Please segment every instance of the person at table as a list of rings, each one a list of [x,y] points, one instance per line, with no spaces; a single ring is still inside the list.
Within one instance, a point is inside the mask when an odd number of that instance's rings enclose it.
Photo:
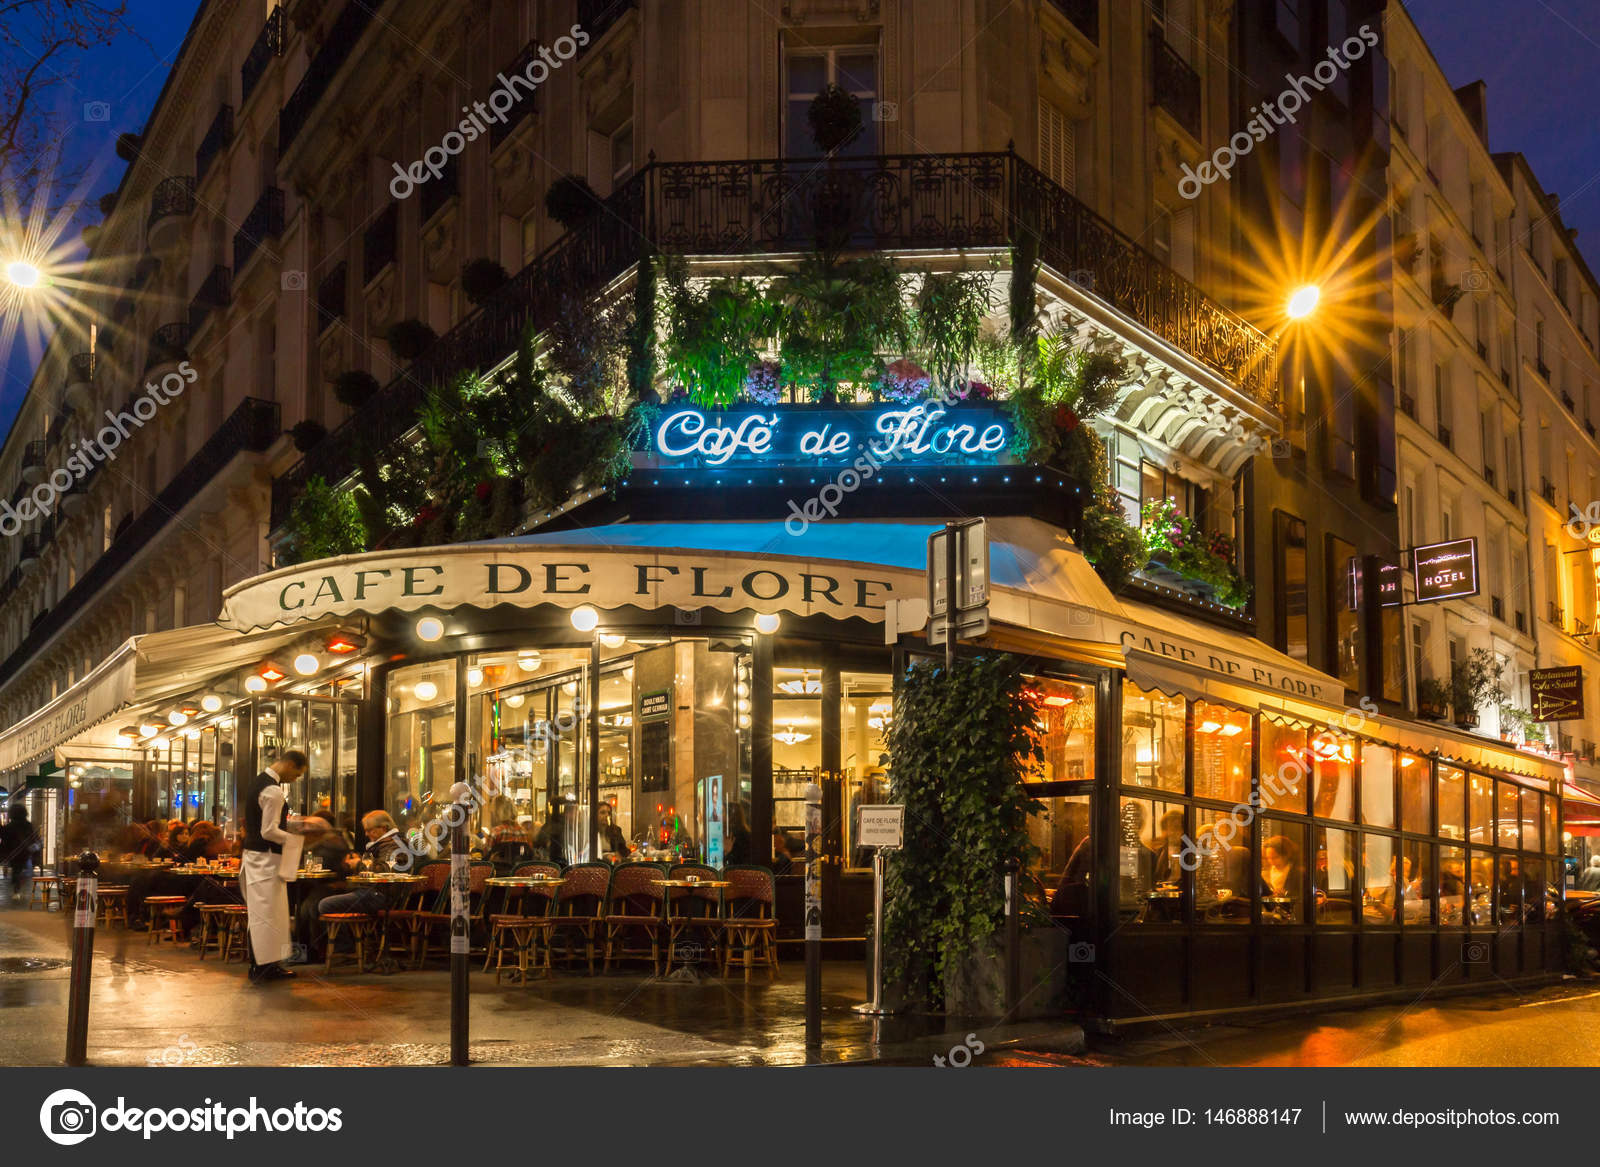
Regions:
[[[292,953],[291,922],[288,905],[287,883],[280,870],[283,849],[293,835],[321,834],[327,826],[321,819],[308,819],[289,814],[285,786],[305,775],[309,761],[303,751],[287,750],[255,779],[244,796],[245,836],[239,882],[248,912],[249,956],[249,982],[255,986],[295,976],[283,963]]]
[[[302,893],[295,920],[295,933],[297,948],[291,963],[306,963],[320,959],[319,953],[322,930],[317,927],[322,904],[331,898],[345,894],[351,890],[344,877],[359,870],[361,856],[346,841],[337,827],[332,812],[320,811],[311,817],[325,821],[328,829],[309,843],[307,849],[308,859],[320,861],[323,870],[335,873],[336,879],[308,881]]]
[[[187,824],[180,824],[169,831],[166,846],[175,862],[182,862],[190,842],[190,832]]]
[[[1050,900],[1050,915],[1056,918],[1082,917],[1088,915],[1090,900],[1090,884],[1093,862],[1093,852],[1090,835],[1085,833],[1074,848]]]
[[[207,821],[202,821],[195,824],[189,835],[187,844],[179,857],[179,862],[190,866],[203,858],[208,862],[221,856],[224,846],[224,841],[219,827]]]
[[[565,803],[558,801],[551,806],[548,817],[535,838],[535,848],[542,849],[549,860],[564,865],[568,862],[566,832]]]
[[[792,863],[789,840],[787,834],[781,829],[774,828],[773,833],[773,844],[772,865],[774,875],[786,875],[792,873]]]
[[[1290,918],[1299,921],[1303,881],[1303,870],[1298,846],[1285,835],[1273,835],[1262,841],[1261,860],[1261,881],[1264,896],[1277,899],[1287,898],[1291,903]]]
[[[1590,856],[1587,866],[1578,877],[1576,886],[1577,890],[1589,892],[1600,891],[1600,855]]]
[[[728,837],[725,847],[724,864],[747,864],[751,862],[751,836],[744,802],[734,801],[729,808],[728,827]]]
[[[169,827],[166,820],[152,819],[144,824],[146,837],[139,852],[142,857],[151,861],[173,858],[172,854],[166,842]]]
[[[1153,878],[1156,883],[1179,881],[1181,870],[1179,860],[1184,850],[1185,818],[1182,810],[1171,810],[1162,816],[1159,826],[1160,833],[1153,845],[1156,856],[1153,869]]]
[[[409,871],[413,864],[395,821],[386,811],[376,810],[365,815],[360,822],[368,843],[360,856],[361,865],[376,873]],[[406,884],[390,886],[361,886],[321,899],[318,912],[318,917],[333,914],[358,913],[376,914],[385,911],[406,894]]]
[[[514,804],[508,799],[502,798],[496,801],[493,814],[494,824],[489,831],[486,840],[490,860],[502,865],[502,873],[509,873],[510,866],[532,856],[534,844],[533,835],[520,823],[516,821]]]
[[[599,809],[599,850],[602,856],[615,855],[619,858],[624,858],[629,854],[628,845],[621,829],[614,823],[612,808],[608,802],[601,802]]]

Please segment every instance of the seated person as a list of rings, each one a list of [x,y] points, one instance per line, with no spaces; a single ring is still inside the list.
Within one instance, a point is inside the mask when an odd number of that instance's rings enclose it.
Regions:
[[[370,860],[373,872],[406,871],[410,868],[409,858],[394,820],[386,811],[379,810],[367,813],[360,822],[368,842],[360,857],[362,862]],[[321,900],[318,915],[361,912],[376,913],[386,911],[404,891],[403,885],[397,888],[363,887]]]
[[[1089,836],[1085,835],[1073,850],[1050,902],[1050,913],[1052,917],[1080,917],[1088,914],[1093,857]]]
[[[786,832],[781,829],[773,829],[773,838],[772,863],[774,875],[785,875],[793,873],[793,864],[791,856],[790,842]]]
[[[321,861],[323,869],[337,874],[338,878],[322,883],[310,883],[303,892],[295,920],[295,938],[300,947],[300,959],[290,963],[301,963],[315,959],[319,930],[316,926],[322,904],[331,898],[346,893],[349,889],[343,877],[359,868],[360,855],[351,849],[337,829],[332,813],[320,811],[311,817],[322,819],[330,829],[314,837],[307,847],[308,857],[314,856]]]
[[[622,831],[613,821],[612,809],[609,803],[601,802],[599,809],[599,851],[604,856],[614,855],[625,858],[629,853],[628,845]]]

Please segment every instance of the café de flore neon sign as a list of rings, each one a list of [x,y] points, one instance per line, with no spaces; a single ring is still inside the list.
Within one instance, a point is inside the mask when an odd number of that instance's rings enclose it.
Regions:
[[[659,467],[720,469],[729,467],[842,466],[863,458],[876,465],[991,465],[1009,461],[1011,427],[1001,407],[986,403],[950,406],[923,402],[903,406],[781,407],[754,411],[706,412],[693,407],[667,408],[650,435],[648,456]]]

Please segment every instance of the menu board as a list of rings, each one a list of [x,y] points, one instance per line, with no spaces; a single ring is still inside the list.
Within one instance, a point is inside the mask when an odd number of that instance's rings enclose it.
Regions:
[[[1584,714],[1583,670],[1580,665],[1530,670],[1529,677],[1533,721],[1541,722],[1582,719]]]

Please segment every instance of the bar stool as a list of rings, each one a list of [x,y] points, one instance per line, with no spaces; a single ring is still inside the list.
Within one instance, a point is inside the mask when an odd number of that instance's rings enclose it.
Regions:
[[[56,882],[55,874],[48,870],[42,870],[32,879],[28,908],[31,912],[37,904],[47,911],[50,907],[50,895],[52,888]]]
[[[116,922],[126,929],[128,924],[127,909],[127,896],[130,889],[124,885],[101,886],[97,893],[97,919],[108,926]]]
[[[199,959],[203,961],[208,951],[214,949],[220,953],[222,948],[224,928],[219,918],[219,913],[226,905],[196,903],[196,909],[200,917],[200,926],[197,947]]]
[[[238,944],[240,957],[248,957],[248,943],[246,937],[248,922],[247,908],[241,904],[212,905],[217,925],[221,930],[222,941],[221,960],[226,963],[232,958],[234,946]]]
[[[368,945],[377,935],[377,917],[369,913],[352,912],[348,913],[325,913],[319,917],[326,929],[325,950],[325,972],[331,971],[336,955],[337,941],[341,934],[348,933],[355,943],[355,959],[361,972],[369,972],[370,966],[367,951]]]
[[[163,935],[174,944],[181,942],[180,915],[188,899],[183,896],[155,896],[146,898],[144,902],[147,914],[148,932],[147,945],[160,945]]]

